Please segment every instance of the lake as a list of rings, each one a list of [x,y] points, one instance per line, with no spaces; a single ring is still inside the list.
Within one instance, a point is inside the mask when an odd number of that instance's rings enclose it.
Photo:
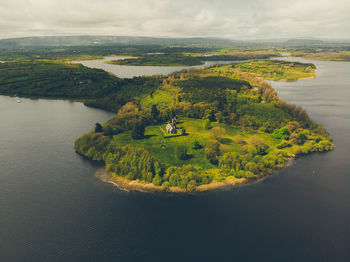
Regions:
[[[240,62],[239,60],[233,61],[205,61],[204,65],[188,66],[131,66],[125,65],[107,64],[104,62],[108,61],[125,59],[130,57],[115,57],[104,57],[103,59],[93,60],[87,60],[77,61],[73,63],[78,63],[82,64],[87,67],[94,68],[102,69],[115,75],[122,78],[131,78],[135,76],[150,76],[159,74],[166,75],[178,71],[185,69],[194,68],[199,68],[205,66],[209,66],[217,64],[222,64],[235,63]]]
[[[79,135],[92,129],[96,122],[103,122],[112,117],[111,113],[87,107],[80,103],[66,101],[21,99],[22,103],[17,103],[15,98],[0,95],[0,261],[211,261],[350,261],[350,62],[313,61],[317,67],[318,78],[294,82],[272,82],[280,97],[287,101],[303,106],[314,120],[323,124],[335,140],[335,150],[327,153],[316,153],[299,158],[293,164],[259,183],[250,186],[186,196],[122,192],[111,185],[99,181],[93,174],[100,167],[73,152],[73,142]]]

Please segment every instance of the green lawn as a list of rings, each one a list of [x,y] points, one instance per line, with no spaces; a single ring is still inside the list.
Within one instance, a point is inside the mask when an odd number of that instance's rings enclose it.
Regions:
[[[245,72],[249,72],[256,73],[267,79],[278,81],[279,80],[295,80],[303,78],[316,77],[315,66],[311,64],[280,61],[276,60],[252,60],[247,62],[239,63],[234,66]]]
[[[206,130],[202,128],[204,120],[196,119],[188,119],[184,118],[179,120],[178,127],[182,127],[186,129],[186,135],[173,137],[163,138],[160,128],[161,127],[165,130],[165,124],[146,127],[145,135],[145,139],[136,140],[132,139],[130,132],[126,132],[113,137],[112,144],[124,145],[129,144],[133,144],[134,146],[143,148],[151,153],[154,158],[161,163],[167,166],[176,165],[191,164],[195,166],[199,166],[205,169],[217,168],[217,166],[213,165],[205,158],[204,151],[205,146],[211,138],[210,134],[210,130]],[[269,134],[258,132],[248,132],[242,133],[238,128],[224,124],[212,123],[211,127],[218,126],[225,128],[226,134],[222,142],[228,151],[237,151],[239,146],[234,140],[235,136],[241,134],[244,139],[248,139],[251,135],[258,135],[265,139],[266,143],[270,146],[270,150],[273,150],[280,141],[280,140],[274,138]],[[187,147],[189,156],[187,160],[178,160],[175,153],[176,149],[179,145]],[[203,147],[200,149],[194,149],[190,148],[190,141],[197,140]]]

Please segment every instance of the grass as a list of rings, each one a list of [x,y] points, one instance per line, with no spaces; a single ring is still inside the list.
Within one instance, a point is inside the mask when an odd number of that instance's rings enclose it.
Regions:
[[[314,53],[304,52],[294,52],[293,51],[292,56],[298,57],[302,57],[307,59],[318,60],[338,61],[350,61],[350,51],[343,51],[339,52],[318,52]]]
[[[162,90],[158,89],[151,96],[148,94],[146,94],[140,97],[140,102],[141,106],[146,108],[150,108],[153,106],[152,105],[156,104],[159,110],[162,110],[167,108],[172,104],[174,99],[173,95],[169,92],[165,90]]]
[[[235,65],[235,68],[238,68],[244,72],[250,72],[255,73],[261,76],[266,79],[278,81],[281,80],[293,81],[298,79],[315,77],[316,75],[315,68],[313,64],[307,64],[288,62],[273,60],[253,60]]]
[[[126,132],[113,137],[112,144],[124,145],[131,144],[137,147],[141,147],[150,152],[155,159],[166,166],[190,164],[201,167],[204,169],[215,169],[218,167],[212,164],[205,158],[204,149],[209,140],[211,140],[210,130],[206,130],[202,128],[204,120],[196,119],[188,119],[184,118],[179,120],[178,126],[186,129],[186,135],[168,137],[165,139],[162,134],[161,128],[165,129],[165,124],[159,125],[155,125],[146,127],[145,135],[145,139],[136,140],[132,139],[130,132]],[[265,139],[270,148],[270,151],[275,149],[280,140],[274,138],[269,134],[261,132],[242,132],[236,127],[223,124],[212,123],[212,127],[217,126],[225,128],[226,134],[222,141],[223,145],[227,151],[238,151],[239,145],[234,142],[237,135],[241,135],[246,140],[253,135],[257,135]],[[185,160],[178,160],[176,157],[176,148],[179,146],[185,146],[188,150],[188,158]],[[193,149],[189,146],[192,140],[197,140],[202,145],[202,149]]]

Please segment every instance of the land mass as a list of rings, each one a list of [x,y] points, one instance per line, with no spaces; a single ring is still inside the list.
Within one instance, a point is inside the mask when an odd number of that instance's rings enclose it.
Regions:
[[[305,58],[306,59],[315,60],[319,60],[338,61],[350,61],[350,51],[342,51],[336,52],[332,51],[306,52],[298,51],[292,53],[292,56]]]
[[[135,66],[187,66],[202,65],[206,61],[232,61],[254,59],[264,59],[269,58],[274,56],[278,56],[278,54],[274,52],[266,52],[248,51],[244,52],[232,51],[226,49],[222,50],[217,50],[217,52],[208,54],[209,53],[169,53],[147,54],[140,57],[128,59],[108,61],[104,63],[113,64]]]
[[[294,79],[314,76],[315,67],[310,64],[296,64],[277,61],[261,61],[248,61],[239,66],[235,64],[185,70],[163,77],[159,87],[134,98],[119,109],[117,115],[103,125],[97,123],[95,129],[79,138],[75,143],[75,150],[88,158],[104,162],[109,175],[104,174],[103,179],[118,185],[126,190],[185,192],[193,192],[214,189],[223,186],[250,183],[271,174],[277,169],[284,167],[292,157],[316,151],[333,150],[332,140],[323,127],[313,122],[304,110],[294,105],[290,105],[279,99],[271,86],[263,80],[265,74],[269,75],[277,67],[279,79],[287,78],[289,72]],[[176,118],[176,133],[167,132],[168,124]],[[262,69],[265,64],[266,70]]]
[[[208,190],[227,185],[249,183],[265,177],[287,164],[288,160],[302,154],[317,151],[333,150],[332,139],[323,127],[313,122],[304,110],[297,106],[288,104],[279,98],[274,90],[264,79],[283,80],[291,81],[316,76],[315,65],[273,60],[257,59],[231,64],[189,69],[174,73],[167,76],[135,77],[131,79],[121,79],[102,70],[87,68],[81,65],[69,63],[73,55],[50,58],[51,54],[46,57],[17,57],[0,65],[0,93],[10,95],[60,98],[80,100],[87,105],[117,112],[115,116],[104,124],[97,123],[93,129],[76,140],[74,147],[76,152],[93,160],[104,162],[111,182],[140,190],[148,188],[174,192],[191,192]],[[202,57],[203,53],[198,52],[197,56],[192,53],[189,57]],[[233,55],[224,50],[224,55]],[[164,55],[158,54],[156,60]],[[251,57],[251,52],[244,57]],[[169,132],[169,124],[173,131]]]

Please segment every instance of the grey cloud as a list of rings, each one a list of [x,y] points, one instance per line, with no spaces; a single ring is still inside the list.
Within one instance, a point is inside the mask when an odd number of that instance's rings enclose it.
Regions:
[[[40,35],[76,35],[83,34],[106,35],[132,35],[155,36],[204,36],[227,37],[238,39],[273,38],[309,36],[310,37],[320,37],[349,38],[350,10],[350,1],[346,0],[264,0],[219,0],[215,1],[207,0],[180,0],[176,1],[164,0],[106,0],[102,1],[86,0],[1,0],[0,11],[0,38]]]

